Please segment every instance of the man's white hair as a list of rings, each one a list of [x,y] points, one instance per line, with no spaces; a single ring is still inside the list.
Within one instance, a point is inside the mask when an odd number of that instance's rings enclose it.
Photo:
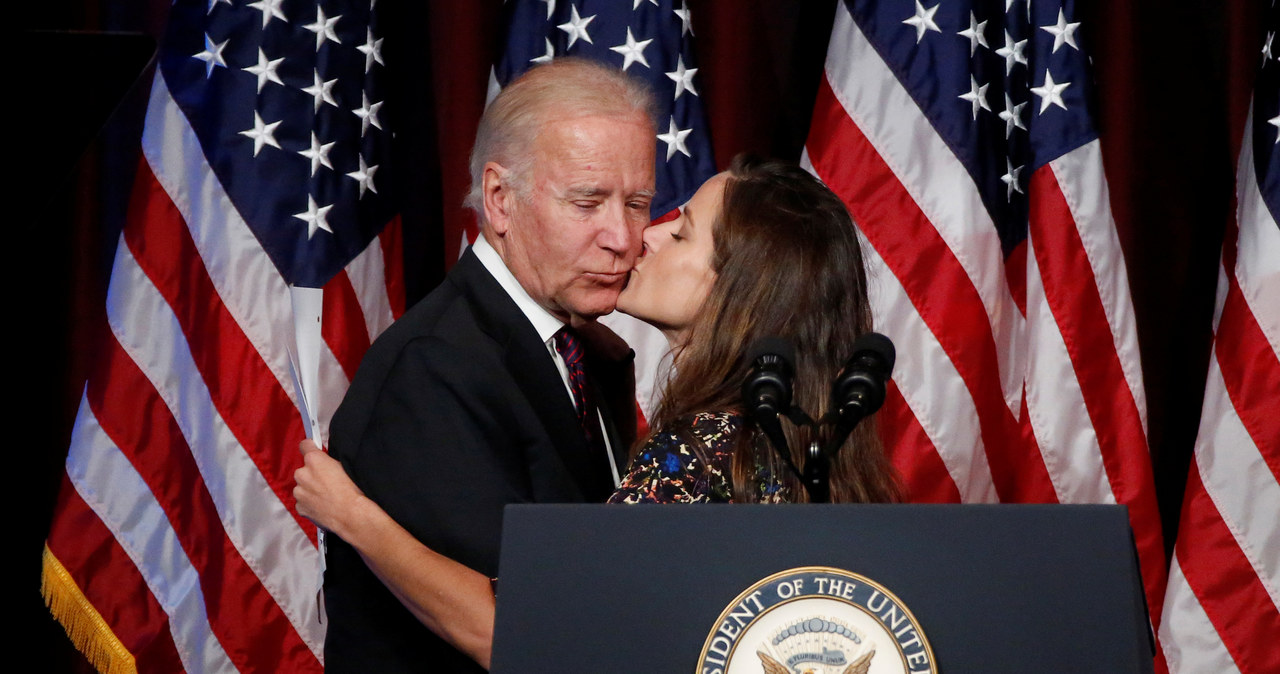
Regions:
[[[484,222],[482,185],[485,163],[496,162],[509,170],[506,179],[518,195],[527,197],[535,140],[543,125],[551,122],[583,116],[599,116],[643,118],[652,132],[655,127],[656,107],[652,94],[642,81],[631,78],[618,69],[590,60],[573,57],[562,57],[531,69],[504,88],[493,100],[482,115],[470,159],[471,188],[463,204],[476,212],[478,222]]]

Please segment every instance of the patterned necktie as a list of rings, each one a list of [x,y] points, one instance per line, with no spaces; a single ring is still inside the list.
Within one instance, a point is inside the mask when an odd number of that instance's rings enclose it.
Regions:
[[[568,372],[569,383],[580,424],[589,447],[603,452],[605,448],[597,415],[594,397],[587,381],[585,370],[585,356],[581,340],[572,329],[566,326],[557,331],[554,336],[556,350],[562,358]]]

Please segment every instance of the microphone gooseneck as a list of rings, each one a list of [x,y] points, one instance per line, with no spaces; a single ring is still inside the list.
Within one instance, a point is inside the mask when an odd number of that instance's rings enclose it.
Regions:
[[[744,409],[749,419],[759,427],[786,465],[805,487],[812,503],[829,502],[829,474],[831,462],[857,424],[880,408],[884,402],[887,384],[896,359],[895,347],[888,338],[878,333],[867,333],[854,340],[853,353],[831,385],[830,411],[817,423],[800,408],[792,405],[793,383],[795,374],[794,349],[791,343],[781,337],[768,337],[757,340],[747,352],[751,370],[741,387]],[[793,460],[788,442],[782,430],[781,419],[785,416],[798,426],[810,426],[816,431],[821,425],[832,424],[832,429],[824,449],[815,438],[806,450],[802,471]]]
[[[752,364],[752,368],[743,384],[742,393],[744,408],[748,416],[762,431],[793,473],[800,479],[801,473],[791,458],[788,442],[783,433],[779,416],[788,413],[791,407],[792,383],[794,372],[794,347],[787,341],[778,337],[766,337],[756,341],[748,352],[748,359]]]

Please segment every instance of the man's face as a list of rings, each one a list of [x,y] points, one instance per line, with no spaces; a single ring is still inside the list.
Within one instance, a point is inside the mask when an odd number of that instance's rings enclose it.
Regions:
[[[572,317],[593,318],[611,312],[642,247],[641,235],[650,218],[650,206],[654,191],[654,135],[643,118],[581,116],[547,123],[535,139],[526,199],[514,195],[506,200],[509,212],[499,248],[509,269],[534,300],[566,322]]]

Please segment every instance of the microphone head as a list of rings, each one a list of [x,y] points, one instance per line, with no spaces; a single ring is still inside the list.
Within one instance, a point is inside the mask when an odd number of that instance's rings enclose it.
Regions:
[[[896,359],[896,352],[891,341],[883,335],[876,333],[866,333],[856,339],[853,346],[853,354],[846,363],[842,372],[833,383],[831,404],[845,424],[851,427],[860,419],[873,413],[883,404],[886,391],[886,384]]]
[[[794,348],[787,340],[777,337],[765,337],[754,342],[748,352],[748,361],[751,365],[751,369],[742,386],[742,394],[745,410],[758,423],[789,411],[792,392],[792,379],[794,371]]]
[[[776,336],[769,336],[755,340],[747,351],[747,361],[754,367],[762,357],[772,356],[786,364],[787,372],[794,372],[795,352],[794,346],[786,339]]]
[[[883,364],[884,371],[883,376],[887,378],[891,373],[896,361],[896,350],[891,340],[882,334],[874,332],[868,332],[855,339],[853,347],[853,355],[849,361],[853,361],[866,356],[879,359]]]

